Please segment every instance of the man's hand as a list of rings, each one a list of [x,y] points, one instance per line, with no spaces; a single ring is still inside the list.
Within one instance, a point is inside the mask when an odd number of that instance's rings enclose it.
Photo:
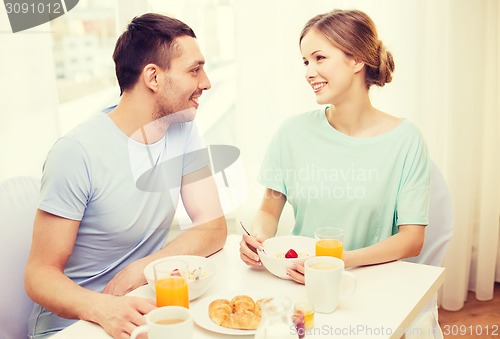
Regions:
[[[95,306],[95,322],[102,326],[107,333],[116,339],[129,339],[132,332],[136,327],[145,324],[146,322],[143,316],[156,308],[155,301],[137,297],[118,297],[107,295],[102,295],[103,297],[102,302]]]
[[[103,293],[118,296],[122,296],[139,287],[147,283],[143,273],[144,269],[146,265],[141,261],[143,260],[138,260],[128,265],[128,266],[113,277],[104,288]]]

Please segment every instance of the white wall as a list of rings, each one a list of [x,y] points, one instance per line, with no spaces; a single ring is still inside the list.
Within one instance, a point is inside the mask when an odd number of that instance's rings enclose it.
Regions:
[[[0,11],[0,53],[1,57],[0,74],[0,182],[10,177],[22,175],[29,175],[40,177],[43,162],[49,149],[59,135],[57,116],[57,99],[51,42],[50,25],[45,24],[29,30],[12,34],[6,11]]]

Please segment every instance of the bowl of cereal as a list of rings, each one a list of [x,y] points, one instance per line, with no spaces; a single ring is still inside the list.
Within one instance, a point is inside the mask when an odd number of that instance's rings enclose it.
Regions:
[[[154,271],[153,266],[164,260],[175,259],[181,260],[187,263],[188,269],[187,276],[189,300],[191,301],[199,297],[207,291],[211,286],[215,278],[216,266],[212,259],[200,256],[190,255],[180,255],[176,256],[171,256],[159,259],[152,262],[147,265],[144,270],[144,274],[149,286],[155,291]]]
[[[263,247],[265,251],[258,250],[258,254],[263,265],[270,273],[282,279],[291,279],[286,273],[286,269],[292,267],[294,262],[302,262],[306,259],[315,255],[315,239],[313,238],[302,236],[278,236],[265,240],[263,243]]]

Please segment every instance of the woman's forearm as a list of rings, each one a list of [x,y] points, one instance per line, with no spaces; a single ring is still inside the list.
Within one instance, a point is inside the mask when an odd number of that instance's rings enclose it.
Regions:
[[[425,227],[421,225],[401,225],[398,233],[373,245],[363,248],[344,252],[344,260],[346,267],[360,266],[376,264],[388,262],[416,256],[419,255],[423,245],[425,231]]]

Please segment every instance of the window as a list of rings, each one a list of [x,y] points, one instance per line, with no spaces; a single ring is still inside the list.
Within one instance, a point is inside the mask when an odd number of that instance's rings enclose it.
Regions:
[[[235,2],[227,0],[149,0],[150,11],[174,17],[188,24],[194,31],[207,62],[205,66],[207,74],[215,90],[206,91],[201,98],[201,103],[197,118],[197,122],[204,135],[208,144],[219,143],[234,144],[233,122],[235,110],[236,92],[235,31]]]
[[[59,99],[61,103],[69,101],[116,85],[112,55],[116,39],[116,26],[115,22],[116,0],[80,0],[77,7],[50,23],[53,34],[53,51],[56,74],[56,81]]]

